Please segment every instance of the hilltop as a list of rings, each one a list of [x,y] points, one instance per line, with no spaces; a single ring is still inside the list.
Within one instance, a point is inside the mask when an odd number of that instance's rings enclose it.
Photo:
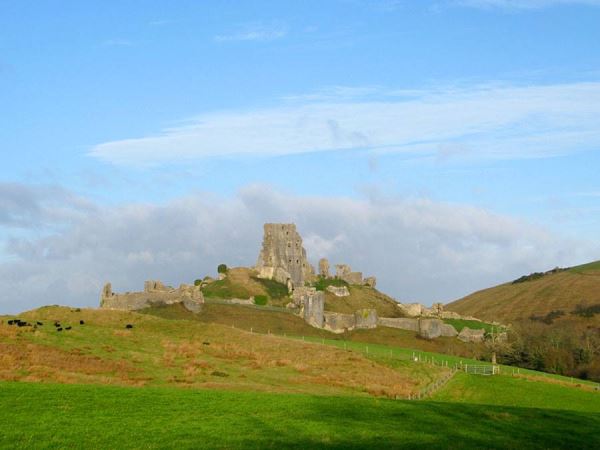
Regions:
[[[596,326],[600,325],[600,260],[591,263],[564,269],[558,269],[526,275],[510,282],[476,292],[446,305],[446,309],[464,315],[471,315],[484,320],[506,323],[533,318],[541,321],[568,320],[587,323]]]

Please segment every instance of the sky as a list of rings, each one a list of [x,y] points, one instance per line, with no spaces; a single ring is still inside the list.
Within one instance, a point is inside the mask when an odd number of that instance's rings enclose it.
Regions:
[[[16,312],[47,304],[97,306],[102,285],[109,280],[116,291],[140,290],[145,279],[158,279],[175,286],[216,272],[216,265],[251,266],[257,261],[264,222],[296,222],[313,265],[323,256],[378,278],[378,287],[401,302],[447,302],[534,271],[570,266],[600,258],[600,0],[341,0],[290,2],[274,1],[0,1],[0,312]]]

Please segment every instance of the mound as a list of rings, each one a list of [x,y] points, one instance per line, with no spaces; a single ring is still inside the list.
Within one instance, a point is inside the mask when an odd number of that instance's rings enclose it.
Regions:
[[[380,317],[403,317],[402,311],[397,307],[397,302],[392,298],[371,287],[363,285],[350,285],[343,281],[335,279],[324,280],[320,279],[316,284],[317,289],[325,291],[325,311],[352,314],[359,309],[375,309]],[[285,285],[273,280],[257,278],[258,273],[252,269],[239,267],[228,270],[227,275],[223,280],[215,281],[203,287],[202,291],[206,299],[246,299],[251,297],[262,296],[266,297],[268,305],[279,306],[284,306],[291,301]],[[346,286],[351,294],[345,297],[337,297],[332,293],[325,290],[328,285]]]
[[[340,313],[351,314],[360,309],[376,309],[379,317],[404,317],[403,312],[397,307],[397,302],[390,297],[371,287],[358,285],[347,285],[350,295],[345,297],[337,297],[332,292],[325,291],[325,310]]]
[[[485,320],[507,323],[532,317],[548,321],[569,319],[587,323],[591,325],[600,325],[600,261],[563,270],[556,270],[524,276],[512,282],[476,292],[446,305],[444,309],[468,316],[472,316]]]

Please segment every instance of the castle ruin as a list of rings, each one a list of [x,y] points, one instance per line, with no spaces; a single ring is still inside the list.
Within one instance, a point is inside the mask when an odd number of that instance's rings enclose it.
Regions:
[[[264,225],[264,234],[262,246],[256,266],[260,278],[271,279],[287,285],[289,290],[304,286],[306,281],[311,281],[314,277],[314,270],[308,262],[305,250],[302,245],[302,239],[296,229],[296,224],[277,224],[269,223]]]
[[[456,313],[444,311],[442,304],[438,303],[429,308],[417,303],[411,304],[398,303],[397,308],[406,316],[402,318],[378,317],[377,310],[369,308],[356,311],[352,314],[347,314],[325,311],[325,292],[312,285],[317,279],[302,244],[302,239],[296,229],[295,224],[279,224],[269,223],[264,225],[264,236],[262,246],[255,269],[259,278],[270,279],[287,285],[292,300],[287,306],[307,323],[315,327],[335,333],[341,333],[355,329],[368,329],[380,326],[402,329],[417,332],[422,338],[431,339],[442,337],[457,337],[466,342],[481,342],[485,337],[484,329],[472,330],[465,328],[459,334],[453,326],[443,321],[449,318],[464,318]],[[111,284],[107,283],[101,292],[100,307],[109,309],[138,310],[154,306],[180,304],[192,312],[200,312],[204,301],[202,286],[188,285],[183,284],[177,289],[164,285],[159,281],[145,281],[143,292],[113,293]],[[376,282],[375,277],[363,278],[362,272],[356,272],[347,264],[335,264],[335,276],[330,276],[330,265],[328,259],[322,258],[319,262],[319,275],[322,280],[335,279],[344,281],[347,285],[336,285],[337,283],[325,283],[325,291],[337,298],[350,297],[354,286],[364,286],[375,288]],[[227,302],[251,305],[255,303],[253,297],[247,300],[233,299],[221,300]]]

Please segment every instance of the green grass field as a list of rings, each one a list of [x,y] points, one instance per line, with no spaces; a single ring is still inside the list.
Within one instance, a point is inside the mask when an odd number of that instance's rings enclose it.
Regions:
[[[600,414],[573,411],[425,401],[400,401],[364,398],[234,392],[167,388],[129,388],[109,386],[59,385],[31,383],[0,383],[0,448],[11,448],[295,448],[516,448],[538,449],[565,448],[600,448]]]
[[[481,404],[503,406],[511,406],[516,405],[533,408],[570,410],[583,412],[600,413],[600,393],[589,389],[582,389],[555,384],[548,382],[532,381],[526,378],[507,376],[487,376],[469,375],[459,371],[440,391],[433,396],[434,400],[447,402],[467,404]]]
[[[451,325],[460,333],[464,327],[475,329],[483,329],[489,333],[493,331],[498,332],[501,328],[485,322],[474,321],[476,320],[454,319],[444,319],[444,322]]]

